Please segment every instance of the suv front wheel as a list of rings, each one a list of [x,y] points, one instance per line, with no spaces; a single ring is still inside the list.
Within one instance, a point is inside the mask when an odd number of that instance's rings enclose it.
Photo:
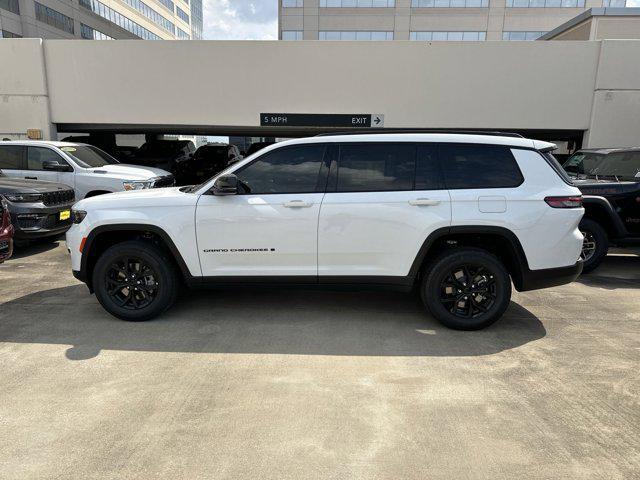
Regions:
[[[484,250],[472,248],[461,248],[446,252],[437,258],[426,273],[421,286],[421,296],[426,307],[436,319],[449,328],[460,330],[477,330],[489,326],[502,316],[509,304],[511,296],[511,282],[508,272],[498,258]]]
[[[93,272],[93,284],[97,299],[109,313],[118,318],[129,321],[144,321],[152,319],[167,310],[175,301],[178,287],[175,274],[170,260],[161,249],[148,242],[142,241],[128,241],[110,247],[99,257]]]

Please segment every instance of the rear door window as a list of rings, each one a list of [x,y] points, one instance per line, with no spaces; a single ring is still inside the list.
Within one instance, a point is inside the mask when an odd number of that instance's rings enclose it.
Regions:
[[[373,142],[368,144],[345,143],[340,146],[340,157],[337,165],[336,182],[338,192],[396,191],[405,191],[413,189],[414,184],[416,160],[416,145],[409,143],[389,143]]]
[[[0,169],[4,169],[9,170],[13,169],[20,170],[24,169],[23,162],[24,148],[26,148],[22,146],[10,145],[0,146]]]
[[[474,144],[461,144],[445,143],[439,145],[439,155],[446,185],[450,189],[512,188],[518,186],[523,183],[524,179],[510,148],[506,146]]]
[[[445,188],[437,156],[437,144],[419,144],[417,148],[415,182],[415,190],[437,190]]]

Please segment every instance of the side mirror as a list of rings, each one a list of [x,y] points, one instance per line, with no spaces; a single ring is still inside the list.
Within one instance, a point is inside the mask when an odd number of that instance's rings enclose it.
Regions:
[[[238,178],[233,174],[227,174],[221,176],[216,179],[211,190],[214,195],[221,196],[234,195],[238,193]]]
[[[55,161],[43,161],[42,166],[43,170],[50,171],[67,172],[72,171],[72,169],[69,165],[65,164],[62,164]]]

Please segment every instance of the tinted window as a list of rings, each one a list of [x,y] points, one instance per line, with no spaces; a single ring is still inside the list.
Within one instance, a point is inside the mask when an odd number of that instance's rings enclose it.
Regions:
[[[23,147],[19,146],[10,146],[0,146],[0,169],[22,169],[22,163]]]
[[[317,186],[325,148],[325,145],[308,145],[304,146],[283,148],[268,153],[260,157],[255,161],[238,171],[234,172],[238,177],[241,183],[241,188],[245,193],[260,194],[301,193],[312,193],[317,191]]]
[[[416,149],[415,145],[407,143],[396,144],[376,143],[365,144],[343,144],[340,149],[340,159],[338,163],[337,180],[337,191],[342,192],[373,191],[395,191],[412,190],[414,181]]]
[[[40,147],[28,147],[28,152],[27,161],[29,170],[44,170],[43,166],[43,162],[47,161],[56,162],[62,164],[69,165],[61,156],[51,149]]]
[[[465,144],[441,144],[439,148],[441,163],[447,187],[451,189],[496,188],[516,187],[523,182],[523,178],[509,147],[489,145]]]
[[[444,188],[444,184],[437,159],[437,147],[434,145],[422,144],[417,147],[415,182],[415,190],[435,190]]]
[[[79,145],[75,146],[64,146],[59,148],[68,155],[72,156],[77,163],[82,167],[87,168],[96,168],[111,164],[115,164],[119,163],[117,160],[102,150],[96,147],[87,145]]]

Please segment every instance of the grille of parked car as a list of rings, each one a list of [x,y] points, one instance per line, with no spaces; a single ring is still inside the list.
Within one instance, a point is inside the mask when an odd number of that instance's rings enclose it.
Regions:
[[[42,228],[41,225],[42,220],[47,217],[46,215],[38,214],[19,214],[17,217],[17,225],[20,229],[24,230],[33,229],[37,229]]]
[[[154,188],[158,188],[171,187],[175,185],[175,179],[173,175],[168,175],[166,176],[158,177],[156,181],[154,183]]]
[[[43,203],[47,206],[51,206],[65,204],[73,202],[75,197],[74,190],[60,190],[62,191],[49,192],[43,193]]]

